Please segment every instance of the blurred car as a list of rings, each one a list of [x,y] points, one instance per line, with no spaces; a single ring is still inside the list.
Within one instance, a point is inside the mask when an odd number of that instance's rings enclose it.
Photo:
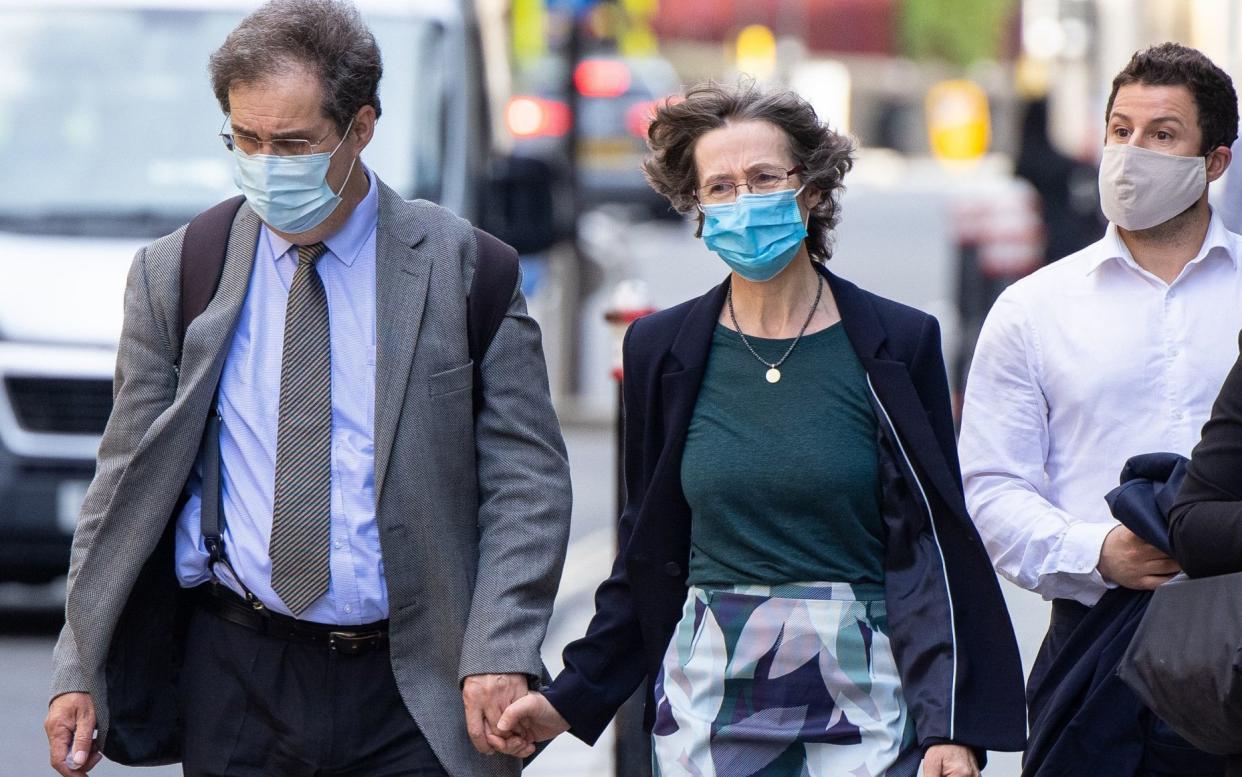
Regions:
[[[681,81],[670,62],[660,57],[591,56],[578,62],[572,78],[579,100],[578,177],[580,208],[586,209],[611,202],[641,207],[650,215],[675,217],[667,202],[648,186],[640,165],[647,152],[646,132],[658,102],[675,97],[681,90]],[[566,138],[573,123],[565,96],[568,80],[564,61],[551,57],[542,59],[518,78],[514,96],[508,101],[504,123],[515,140],[515,153],[551,161],[563,177],[568,169]]]
[[[204,208],[235,194],[232,159],[217,136],[224,121],[207,80],[207,58],[255,2],[225,0],[0,0],[0,223],[0,581],[42,582],[66,573],[70,542],[112,402],[112,372],[120,332],[125,279],[136,249],[159,236],[172,232]],[[384,52],[383,119],[364,157],[403,197],[436,200],[525,250],[542,250],[552,237],[547,167],[493,156],[484,50],[470,6],[455,0],[360,0],[358,4]]]

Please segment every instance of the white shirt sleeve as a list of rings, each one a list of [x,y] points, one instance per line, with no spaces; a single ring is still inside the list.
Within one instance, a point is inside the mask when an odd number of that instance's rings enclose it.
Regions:
[[[1049,499],[1049,483],[1046,473],[1050,437],[1048,400],[1038,377],[1039,346],[1021,302],[1006,292],[987,316],[974,354],[967,384],[959,446],[967,505],[998,573],[1021,587],[1041,594],[1045,599],[1068,598],[1093,605],[1109,586],[1096,570],[1104,538],[1117,523],[1080,520],[1055,506]]]

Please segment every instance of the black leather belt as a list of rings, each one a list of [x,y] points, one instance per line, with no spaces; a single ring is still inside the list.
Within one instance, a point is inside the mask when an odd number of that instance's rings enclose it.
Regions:
[[[356,626],[343,626],[299,620],[270,610],[261,606],[255,607],[223,585],[209,583],[195,588],[196,597],[201,607],[217,617],[273,638],[325,647],[334,652],[347,655],[360,655],[388,645],[388,620]]]

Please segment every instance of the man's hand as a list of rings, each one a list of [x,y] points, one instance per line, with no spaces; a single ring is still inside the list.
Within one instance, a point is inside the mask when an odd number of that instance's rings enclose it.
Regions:
[[[94,734],[96,719],[92,699],[88,693],[70,692],[56,697],[51,703],[45,722],[45,730],[49,743],[51,767],[63,777],[82,777],[102,759],[102,754],[94,749]]]
[[[498,751],[507,753],[518,748],[517,744],[497,734],[495,728],[506,708],[513,702],[529,693],[529,684],[527,676],[522,674],[486,674],[469,676],[464,681],[462,691],[468,734],[476,750],[483,754],[492,754]]]
[[[516,701],[505,710],[496,727],[498,734],[506,739],[509,744],[504,751],[508,754],[524,758],[534,754],[535,743],[549,740],[566,731],[570,728],[569,724],[542,694],[532,692]]]
[[[1105,580],[1127,589],[1152,590],[1179,572],[1180,568],[1176,561],[1142,540],[1125,526],[1117,526],[1105,538],[1097,568]]]
[[[980,772],[973,752],[966,747],[952,744],[933,745],[928,749],[923,760],[923,777],[980,777]]]

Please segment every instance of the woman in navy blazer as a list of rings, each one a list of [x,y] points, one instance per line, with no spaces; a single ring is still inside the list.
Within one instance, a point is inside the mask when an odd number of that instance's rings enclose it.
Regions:
[[[548,688],[513,703],[497,725],[510,754],[529,755],[533,744],[566,730],[593,744],[623,702],[645,681],[647,689],[646,726],[654,732],[660,774],[698,774],[695,758],[706,758],[717,777],[741,777],[789,760],[792,746],[804,760],[768,774],[845,774],[842,760],[814,760],[827,744],[883,742],[856,760],[851,774],[913,774],[920,761],[932,777],[978,774],[985,750],[1021,750],[1025,735],[1024,698],[1017,646],[995,574],[965,508],[938,324],[932,316],[864,291],[826,270],[829,231],[835,223],[841,178],[849,167],[850,142],[820,124],[809,105],[791,93],[771,94],[747,85],[734,89],[712,86],[691,89],[684,102],[660,108],[650,133],[655,158],[648,163],[649,178],[680,210],[699,209],[701,235],[735,272],[705,295],[634,322],[624,341],[624,507],[620,528],[620,554],[596,596],[596,613],[585,636],[564,649],[564,670]],[[827,634],[820,668],[799,680],[799,701],[771,701],[772,662],[795,640],[815,642],[815,635],[795,634],[793,620],[777,624],[779,635],[763,658],[738,670],[744,645],[729,643],[729,618],[737,620],[739,588],[703,594],[689,578],[706,562],[692,543],[701,491],[687,480],[703,477],[686,442],[713,430],[703,423],[704,403],[735,401],[782,379],[782,367],[793,381],[798,348],[829,347],[835,335],[861,370],[852,390],[872,420],[862,466],[873,465],[881,565],[879,601],[811,588],[806,610],[835,605],[842,631]],[[746,335],[742,292],[775,265],[786,278],[797,272],[813,310],[779,363],[786,339],[766,358],[757,351],[763,339]],[[897,706],[887,725],[906,733],[849,729],[853,738],[832,736],[845,716],[857,720],[871,704]],[[858,620],[869,677],[842,682],[848,628]],[[754,385],[735,380],[718,391],[726,345],[735,343],[739,368],[753,371]],[[694,155],[693,203],[686,203],[684,182],[673,181],[677,153]],[[763,168],[762,156],[787,149],[794,164]],[[795,710],[798,723],[782,733],[770,712]],[[891,698],[879,698],[885,662],[894,663]],[[727,712],[700,726],[703,698]],[[868,537],[842,523],[835,531],[861,539],[844,549],[851,552]],[[808,396],[788,412],[825,411]],[[740,610],[753,615],[775,599],[759,598]],[[789,140],[763,151],[773,128]],[[717,651],[714,664],[693,665],[702,651]],[[835,178],[816,177],[830,154]],[[722,163],[731,175],[713,180],[709,174]],[[748,523],[750,533],[771,531],[766,523]],[[732,612],[712,612],[720,602],[731,602]],[[812,378],[844,371],[812,369]],[[719,627],[702,637],[705,620]],[[816,332],[816,309],[827,310]],[[860,686],[873,700],[855,698]],[[817,527],[804,524],[809,542]],[[781,249],[791,234],[797,245]]]

